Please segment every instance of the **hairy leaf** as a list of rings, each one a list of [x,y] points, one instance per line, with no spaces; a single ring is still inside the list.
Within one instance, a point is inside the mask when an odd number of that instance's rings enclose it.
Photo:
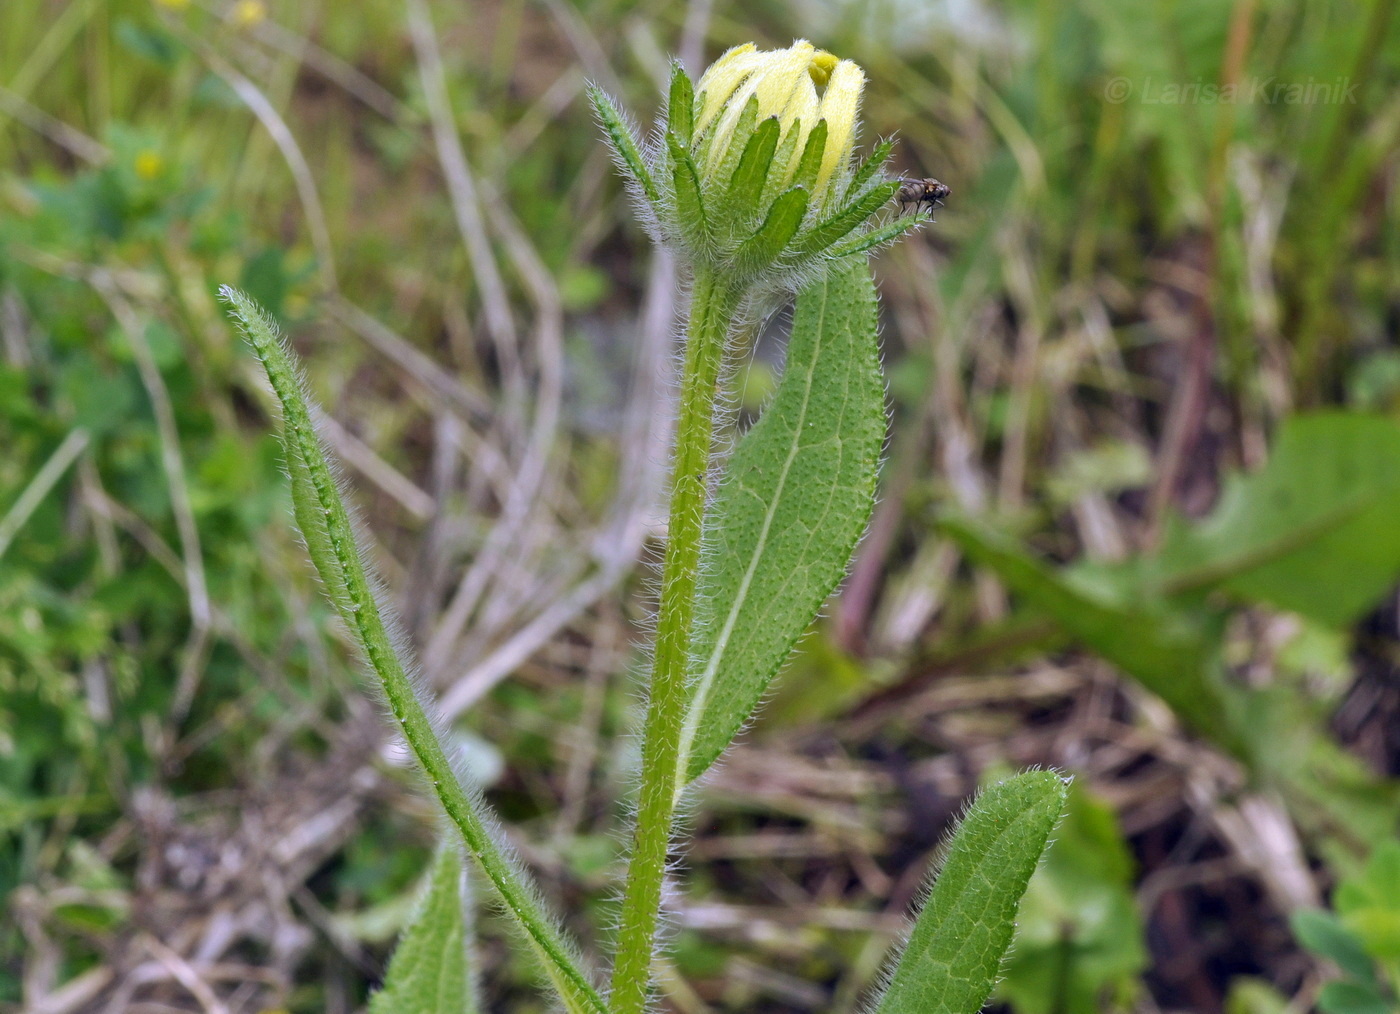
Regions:
[[[442,847],[435,861],[427,889],[408,928],[394,952],[382,990],[372,997],[368,1014],[475,1014],[480,1008],[475,999],[470,971],[466,922],[461,887],[461,861],[455,847]]]
[[[370,669],[375,673],[392,716],[447,815],[535,949],[552,983],[571,1014],[605,1014],[607,1006],[574,956],[574,949],[542,908],[527,876],[513,863],[492,834],[486,803],[466,790],[453,771],[446,752],[409,678],[411,660],[391,639],[385,613],[374,592],[370,571],[359,549],[351,517],[334,480],[330,461],[314,425],[314,409],[304,390],[290,350],[286,347],[273,321],[244,294],[226,286],[221,289],[264,368],[283,413],[283,430],[298,520],[307,525],[305,535],[311,559]]]
[[[692,640],[692,695],[684,729],[680,759],[682,783],[696,778],[712,764],[745,722],[805,628],[841,578],[870,514],[885,425],[883,390],[876,340],[876,302],[868,266],[862,262],[836,265],[798,295],[785,373],[774,401],[740,442],[730,461],[709,518],[698,603],[697,633]]]
[[[799,227],[808,205],[809,191],[796,187],[782,193],[773,203],[761,227],[736,252],[735,261],[743,270],[758,271],[770,265],[780,254]]]
[[[974,802],[954,833],[941,869],[877,1010],[877,1014],[976,1014],[987,1000],[1014,931],[1017,907],[1066,802],[1066,784],[1055,772],[1039,771],[1019,775],[985,790]]]
[[[683,66],[678,62],[673,62],[671,70],[671,79],[668,100],[667,129],[689,146],[693,130],[694,100],[693,85]]]
[[[595,86],[589,84],[587,94],[604,129],[620,165],[628,176],[639,185],[654,208],[659,204],[659,193],[655,182],[648,171],[637,141],[624,116],[607,94]]]

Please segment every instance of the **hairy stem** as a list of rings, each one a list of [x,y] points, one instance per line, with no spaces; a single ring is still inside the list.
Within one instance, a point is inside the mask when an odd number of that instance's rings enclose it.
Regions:
[[[641,1014],[649,991],[651,961],[679,779],[678,752],[686,702],[686,680],[713,435],[714,409],[727,336],[733,322],[737,302],[734,291],[706,268],[697,268],[693,287],[679,406],[667,543],[663,566],[656,641],[642,751],[641,781],[631,859],[624,896],[611,999],[615,1014]]]

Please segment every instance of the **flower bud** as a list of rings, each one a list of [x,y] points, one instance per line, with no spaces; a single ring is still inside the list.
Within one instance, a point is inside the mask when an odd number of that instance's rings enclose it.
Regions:
[[[894,237],[909,225],[897,222],[869,231],[867,221],[890,201],[898,185],[880,172],[890,147],[882,144],[865,164],[853,171],[851,166],[865,77],[860,67],[800,40],[787,49],[761,52],[751,43],[733,48],[714,61],[695,87],[679,66],[674,66],[667,112],[657,140],[645,154],[617,108],[596,88],[589,92],[616,154],[658,238],[675,246],[693,262],[724,273],[744,287],[791,289],[823,261],[863,250]]]

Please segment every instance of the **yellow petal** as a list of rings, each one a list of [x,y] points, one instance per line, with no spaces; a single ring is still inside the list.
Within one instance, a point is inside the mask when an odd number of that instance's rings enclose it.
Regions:
[[[852,61],[842,60],[833,68],[820,103],[820,116],[827,120],[828,136],[821,166],[814,184],[814,197],[822,195],[838,172],[848,164],[855,142],[856,126],[865,80],[864,71]]]
[[[706,161],[706,171],[713,171],[718,167],[731,143],[742,144],[748,139],[733,139],[732,134],[751,96],[757,96],[759,121],[776,115],[784,127],[789,126],[797,114],[790,111],[809,108],[816,98],[809,71],[815,48],[805,40],[797,40],[789,49],[754,53],[749,57],[751,72],[739,87],[734,90],[716,125]]]
[[[733,95],[735,91],[753,71],[759,60],[754,59],[756,47],[753,43],[747,43],[730,49],[715,61],[704,73],[697,88],[702,104],[695,121],[693,134],[698,135],[704,131]]]

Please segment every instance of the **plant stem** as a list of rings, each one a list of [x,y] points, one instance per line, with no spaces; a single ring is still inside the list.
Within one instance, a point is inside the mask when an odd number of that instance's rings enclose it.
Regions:
[[[713,436],[714,408],[727,337],[734,318],[737,301],[734,290],[706,268],[695,269],[680,397],[668,532],[658,610],[657,633],[642,751],[641,782],[630,866],[624,896],[611,999],[615,1014],[642,1014],[649,990],[652,955],[679,778],[678,753],[686,700],[686,681]]]

